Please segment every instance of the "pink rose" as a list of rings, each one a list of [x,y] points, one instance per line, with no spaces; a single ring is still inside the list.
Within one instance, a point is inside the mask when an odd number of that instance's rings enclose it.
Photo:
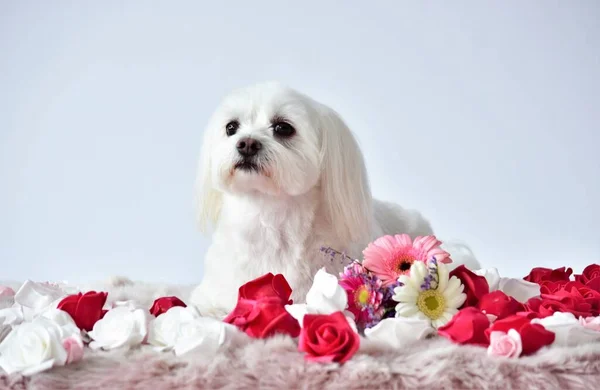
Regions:
[[[5,286],[0,286],[0,309],[8,308],[12,306],[14,302],[14,297],[15,293],[13,289],[9,287]]]
[[[596,331],[600,331],[600,317],[589,317],[585,318],[583,317],[579,317],[579,321],[582,326],[588,329],[594,330]]]
[[[506,333],[497,330],[490,333],[490,344],[487,351],[488,355],[510,358],[518,358],[521,354],[523,349],[520,334],[515,329],[511,329]]]
[[[81,338],[77,336],[71,336],[63,340],[63,346],[67,352],[67,357],[66,364],[77,362],[83,358],[84,350],[84,346]]]
[[[15,291],[10,287],[6,286],[0,286],[0,298],[11,297],[12,297],[15,295]]]

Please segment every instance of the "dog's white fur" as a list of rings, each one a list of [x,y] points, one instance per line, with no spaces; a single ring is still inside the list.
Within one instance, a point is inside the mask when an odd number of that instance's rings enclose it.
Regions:
[[[297,302],[303,300],[312,283],[312,276],[324,265],[329,272],[338,274],[343,265],[325,259],[320,252],[321,246],[330,246],[358,259],[367,243],[384,234],[406,233],[413,236],[434,234],[429,223],[418,211],[404,209],[397,205],[376,200],[372,198],[362,153],[352,133],[336,111],[295,90],[274,82],[270,82],[235,90],[224,99],[210,120],[205,131],[197,183],[200,224],[205,228],[212,224],[216,227],[211,245],[205,256],[203,282],[193,291],[190,301],[206,315],[223,316],[234,307],[239,286],[268,272],[284,274],[293,289],[292,298]],[[244,136],[259,140],[263,147],[256,157],[258,171],[235,170],[235,165],[240,159],[235,144]],[[273,134],[272,122],[282,120],[296,128],[296,135],[283,140]],[[227,136],[225,127],[232,119],[240,123],[236,135]]]

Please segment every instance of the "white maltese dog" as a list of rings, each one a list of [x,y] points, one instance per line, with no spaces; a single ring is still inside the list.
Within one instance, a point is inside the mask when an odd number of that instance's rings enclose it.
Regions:
[[[293,289],[292,299],[297,303],[303,300],[318,269],[324,266],[328,272],[336,274],[344,267],[337,261],[331,261],[322,256],[320,248],[326,245],[358,259],[369,242],[385,234],[407,233],[412,237],[433,234],[430,224],[419,212],[373,199],[362,154],[352,133],[336,111],[299,92],[276,83],[265,83],[237,90],[226,96],[210,120],[205,131],[198,178],[198,202],[200,222],[205,229],[210,223],[215,225],[212,243],[205,256],[203,282],[193,291],[190,301],[205,315],[223,317],[235,306],[239,286],[268,272],[283,274]],[[471,253],[457,246],[462,255],[445,246],[456,263],[465,263],[472,268],[478,267]]]

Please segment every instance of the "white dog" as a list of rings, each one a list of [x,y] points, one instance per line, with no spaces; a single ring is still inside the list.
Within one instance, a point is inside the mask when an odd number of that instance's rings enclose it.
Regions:
[[[225,98],[212,117],[205,131],[198,178],[199,215],[202,226],[216,225],[212,243],[205,256],[203,281],[193,292],[190,300],[203,314],[223,317],[235,306],[239,286],[268,272],[283,274],[291,285],[295,303],[303,300],[318,269],[325,266],[328,272],[337,274],[344,265],[327,260],[320,252],[321,246],[329,246],[357,258],[369,242],[385,234],[407,233],[411,236],[434,234],[430,225],[418,212],[373,199],[361,151],[350,130],[334,110],[292,89],[276,83],[265,83],[234,91]],[[468,253],[459,263],[471,263],[478,267]],[[455,253],[450,252],[456,264]]]

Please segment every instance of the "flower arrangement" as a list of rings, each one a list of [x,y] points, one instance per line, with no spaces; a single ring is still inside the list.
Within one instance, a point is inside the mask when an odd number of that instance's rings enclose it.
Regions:
[[[322,253],[331,261],[341,261],[345,266],[339,275],[328,273],[325,266],[317,271],[303,303],[294,303],[290,298],[293,290],[283,275],[268,273],[239,287],[237,305],[223,321],[203,316],[176,296],[160,297],[149,307],[142,307],[134,301],[119,301],[107,304],[108,293],[94,291],[80,292],[55,284],[26,281],[17,292],[0,286],[0,368],[9,374],[31,375],[57,366],[75,363],[84,358],[86,349],[104,350],[148,347],[160,352],[171,352],[178,356],[193,351],[201,351],[198,358],[209,362],[225,344],[237,337],[260,338],[284,335],[297,339],[299,352],[303,353],[307,361],[344,364],[358,352],[363,341],[387,348],[400,349],[412,342],[433,337],[443,337],[456,344],[480,346],[493,358],[516,358],[534,354],[548,346],[571,346],[600,341],[600,264],[588,265],[580,275],[565,267],[554,269],[536,267],[522,279],[501,277],[496,268],[471,270],[462,265],[451,269],[452,260],[435,236],[417,237],[413,240],[406,235],[380,237],[365,248],[362,262],[332,248],[322,247]]]

